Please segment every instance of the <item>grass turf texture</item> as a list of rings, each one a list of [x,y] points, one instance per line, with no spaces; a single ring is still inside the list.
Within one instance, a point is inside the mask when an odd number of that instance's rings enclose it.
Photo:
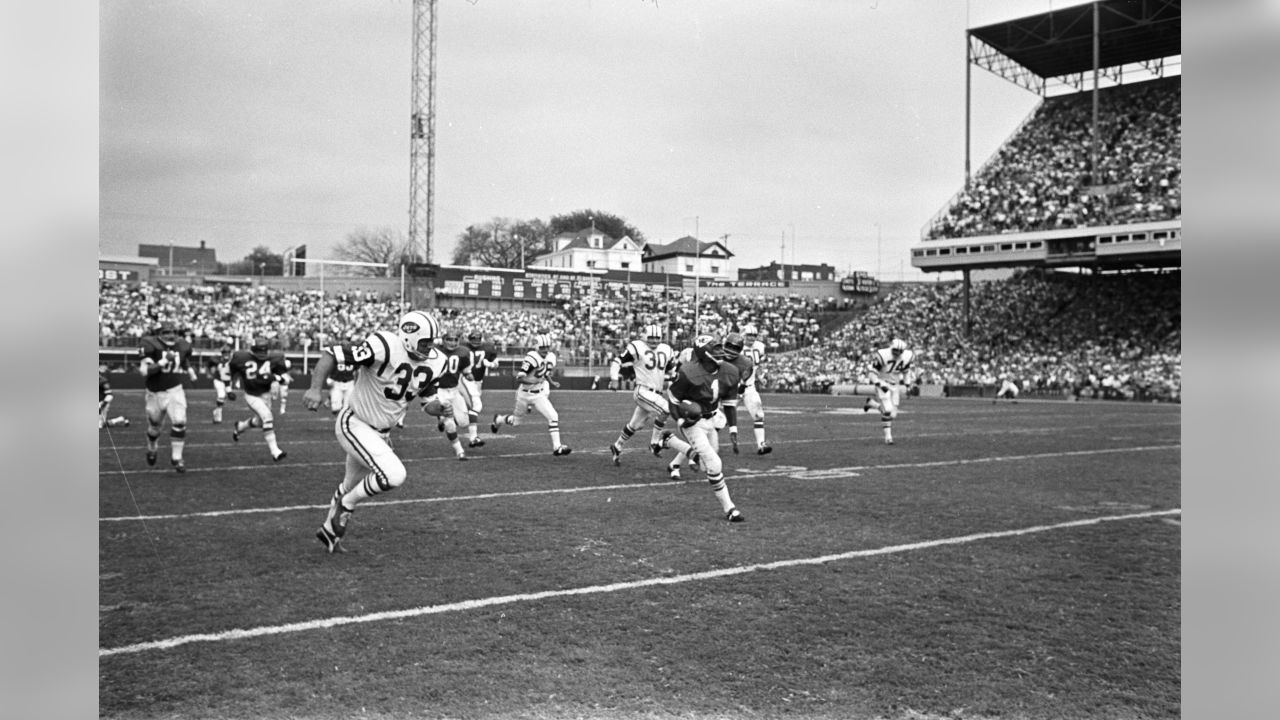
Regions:
[[[313,536],[343,469],[329,414],[306,412],[298,391],[275,425],[288,460],[274,464],[257,428],[231,443],[231,420],[248,416],[242,401],[228,404],[225,424],[209,424],[212,393],[192,392],[184,475],[169,468],[166,437],[156,467],[146,466],[141,394],[121,391],[112,410],[129,416],[133,426],[100,431],[99,705],[101,717],[393,718],[1166,718],[1180,715],[1180,513],[1180,483],[1180,407],[1127,404],[912,399],[895,423],[896,446],[882,445],[878,414],[860,414],[862,398],[765,395],[771,456],[755,456],[749,421],[740,427],[743,454],[723,453],[730,490],[747,523],[727,524],[702,475],[685,468],[683,483],[668,480],[662,460],[649,456],[647,430],[630,439],[619,468],[606,450],[632,408],[627,392],[554,393],[569,457],[556,458],[540,415],[492,435],[483,412],[481,435],[488,443],[459,464],[431,418],[411,408],[406,429],[393,436],[410,472],[406,485],[358,507],[342,555],[327,555]],[[507,411],[514,393],[490,388],[486,410]],[[275,632],[234,639],[227,631],[267,628]],[[428,608],[384,620],[369,615]]]

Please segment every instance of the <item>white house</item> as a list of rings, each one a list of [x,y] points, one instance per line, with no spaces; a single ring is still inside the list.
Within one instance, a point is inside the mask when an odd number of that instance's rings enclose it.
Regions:
[[[641,249],[630,237],[615,239],[592,227],[573,233],[563,233],[553,238],[552,243],[555,250],[534,259],[529,266],[578,270],[604,270],[641,271]]]
[[[648,243],[642,250],[644,272],[662,273],[713,280],[736,280],[730,269],[730,259],[734,255],[720,242],[702,242],[690,236],[686,236],[668,244]]]

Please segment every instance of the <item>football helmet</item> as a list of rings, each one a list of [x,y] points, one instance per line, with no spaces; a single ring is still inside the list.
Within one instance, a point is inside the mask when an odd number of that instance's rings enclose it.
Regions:
[[[745,338],[754,340],[758,335],[758,330],[753,324],[747,324],[742,326],[741,333]]]
[[[444,332],[441,339],[443,347],[449,351],[455,350],[458,347],[460,338],[459,333],[455,330],[449,329]]]
[[[663,332],[661,327],[655,324],[656,325],[648,325],[644,327],[644,336],[646,341],[652,343],[662,342]]]
[[[536,347],[538,351],[543,352],[549,350],[552,343],[550,334],[543,333],[535,336],[534,341]]]
[[[175,344],[179,337],[179,332],[176,324],[171,321],[164,321],[159,326],[157,333],[158,338],[165,346],[171,346]]]
[[[412,310],[407,312],[400,318],[397,329],[397,336],[401,339],[408,354],[415,360],[421,360],[425,358],[433,346],[436,338],[440,335],[440,324],[436,318],[420,310]]]
[[[265,357],[269,351],[269,340],[264,336],[255,336],[251,342],[249,349],[252,355],[259,358]]]
[[[723,344],[722,343],[724,359],[730,361],[735,359],[740,356],[745,347],[745,340],[741,334],[735,333],[730,333],[724,337]]]
[[[478,347],[482,341],[482,335],[480,331],[471,331],[467,337],[468,343],[473,347]]]
[[[902,354],[907,348],[906,342],[895,337],[890,344],[890,348],[893,355],[897,356]]]

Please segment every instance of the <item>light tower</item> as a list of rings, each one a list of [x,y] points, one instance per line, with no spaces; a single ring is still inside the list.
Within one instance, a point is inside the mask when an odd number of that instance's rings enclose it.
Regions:
[[[411,143],[409,243],[412,250],[422,249],[424,262],[433,263],[435,109],[437,14],[437,0],[414,0],[412,89],[411,106]]]

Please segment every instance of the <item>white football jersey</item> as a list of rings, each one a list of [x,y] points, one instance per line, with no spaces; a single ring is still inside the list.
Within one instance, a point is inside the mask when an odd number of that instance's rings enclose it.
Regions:
[[[523,360],[519,371],[524,377],[522,383],[526,389],[533,390],[546,387],[546,382],[551,376],[557,364],[557,357],[553,351],[548,351],[545,355],[539,354],[537,350],[529,350]]]
[[[901,383],[905,381],[907,372],[910,368],[914,357],[914,351],[909,349],[902,352],[900,356],[895,357],[889,347],[876,350],[872,356],[871,366],[879,375],[883,379],[890,382]]]
[[[434,346],[423,361],[411,359],[400,337],[389,331],[376,331],[368,336],[364,341],[349,348],[339,345],[330,349],[337,362],[356,365],[354,384],[347,401],[356,417],[378,430],[393,427],[404,415],[409,402],[425,393],[430,386],[438,381],[444,369],[445,355]]]
[[[636,386],[646,386],[659,392],[663,390],[666,378],[666,370],[672,358],[673,352],[670,346],[664,342],[660,342],[651,348],[646,342],[636,339],[628,344],[620,357],[621,366],[631,367],[634,371]]]
[[[748,343],[744,349],[743,354],[748,356],[752,361],[753,367],[759,368],[765,359],[766,351],[765,344],[759,340]],[[748,387],[755,387],[757,377],[759,370],[751,373],[744,384]]]

